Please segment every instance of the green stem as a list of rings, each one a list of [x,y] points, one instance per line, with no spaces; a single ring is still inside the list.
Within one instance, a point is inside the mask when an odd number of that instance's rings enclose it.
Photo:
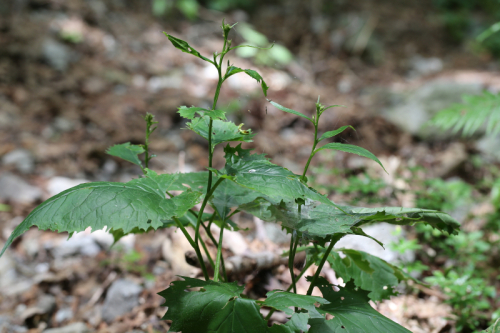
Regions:
[[[217,254],[216,259],[216,263],[214,273],[214,280],[216,283],[219,279],[219,276],[220,266],[222,254],[222,242],[224,229],[226,220],[224,219],[222,222],[220,230],[219,240]]]
[[[307,292],[307,295],[311,295],[314,288],[317,280],[326,261],[335,244],[346,234],[334,234],[330,242],[330,244],[325,253],[318,266],[318,268],[311,282]]]
[[[213,236],[213,233],[212,235],[209,225],[208,227],[206,226],[202,223],[201,225],[203,226],[208,236],[211,240],[214,245],[214,246],[219,247],[218,243]],[[221,256],[221,266],[225,282],[229,281],[228,280],[226,271],[225,266],[225,264],[223,256]],[[209,223],[211,223],[210,221]],[[215,216],[215,213],[214,214]]]
[[[201,268],[206,281],[210,280],[209,279],[208,271],[207,270],[202,256],[198,245],[192,238],[187,231],[181,222],[175,217],[173,217],[173,219],[177,225],[181,230],[195,251]]]
[[[198,217],[195,229],[195,243],[198,244],[198,241],[200,237],[200,229],[201,221],[203,214],[204,210],[209,199],[212,195],[213,193],[219,185],[224,179],[225,178],[219,178],[218,180],[211,189],[206,195],[202,203],[202,205],[199,212],[198,213]]]
[[[294,271],[294,266],[295,252],[297,248],[298,242],[298,236],[295,230],[294,229],[290,243],[289,264],[289,269],[291,276],[293,292],[297,293],[296,285],[296,281]]]
[[[307,262],[306,264],[300,273],[297,277],[297,280],[299,280],[307,270],[311,265],[312,267],[313,262],[311,261],[312,262]],[[271,309],[271,310],[265,318],[266,321],[268,321],[272,315],[276,310],[275,309]],[[286,291],[288,292],[292,289],[292,285],[290,285],[287,289]]]
[[[315,149],[318,143],[319,142],[317,138],[318,132],[319,115],[317,112],[317,117],[316,117],[314,125],[315,127],[314,144],[313,145],[310,156],[305,166],[302,177],[302,180],[305,181],[306,177],[306,173],[310,164],[311,161],[315,154]]]
[[[209,261],[212,268],[215,267],[215,264],[212,258],[211,257],[211,256],[205,243],[202,239],[201,241],[200,241],[205,253],[206,253],[206,255]]]

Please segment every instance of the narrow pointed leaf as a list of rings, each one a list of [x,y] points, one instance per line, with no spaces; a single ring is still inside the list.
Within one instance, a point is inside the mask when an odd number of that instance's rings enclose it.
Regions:
[[[162,219],[168,219],[174,216],[179,217],[183,216],[186,211],[198,203],[201,192],[187,191],[171,199],[165,198],[165,193],[176,180],[178,176],[169,174],[158,175],[150,170],[146,177],[133,180],[127,183],[99,182],[82,184],[62,192],[46,201],[33,210],[20,225],[16,228],[7,241],[0,255],[5,251],[12,241],[33,226],[37,226],[39,229],[70,233],[82,231],[89,227],[93,230],[99,230],[105,228],[116,230],[121,229],[125,235],[137,227],[143,230],[156,229],[163,225]]]
[[[183,52],[191,54],[203,60],[211,63],[213,64],[215,63],[211,60],[201,55],[198,51],[193,48],[185,41],[168,34],[165,32],[163,32],[168,38],[173,45],[178,49],[179,49]]]
[[[319,141],[321,141],[325,139],[333,137],[341,133],[347,129],[348,128],[355,130],[353,126],[347,125],[348,126],[343,126],[336,130],[330,131],[325,133],[320,137]]]
[[[369,303],[368,292],[360,289],[356,290],[352,282],[347,283],[345,287],[335,292],[332,285],[327,282],[323,277],[318,278],[318,286],[322,293],[324,298],[331,303],[322,305],[317,310],[324,315],[329,314],[335,317],[329,320],[325,318],[311,318],[309,321],[310,328],[308,333],[394,333],[411,333],[411,332],[393,321],[385,317],[370,306]]]
[[[251,129],[245,130],[242,129],[243,124],[237,126],[232,122],[215,119],[213,120],[212,135],[212,145],[214,146],[220,143],[232,141],[252,142],[252,139],[255,134],[251,133]],[[201,136],[208,140],[210,117],[204,116],[199,118],[195,118],[190,122],[186,124],[189,128]]]
[[[191,333],[266,333],[268,329],[267,325],[259,311],[259,307],[254,300],[246,299],[240,296],[244,289],[235,283],[223,283],[211,281],[204,281],[183,276],[184,281],[175,281],[165,290],[158,294],[166,299],[164,304],[168,309],[163,319],[172,321],[170,330],[174,332]],[[187,288],[202,287],[200,291],[186,291]]]
[[[201,116],[207,116],[213,119],[219,119],[224,120],[226,119],[225,114],[225,112],[220,110],[209,110],[204,108],[198,107],[192,107],[181,106],[179,109],[178,113],[179,113],[181,117],[192,120],[193,119],[194,119],[196,114],[200,115]]]
[[[107,154],[118,157],[137,165],[142,167],[142,163],[138,157],[138,155],[144,153],[144,147],[137,145],[133,145],[129,142],[122,144],[118,144],[111,147],[106,151]]]
[[[270,100],[268,100],[271,104],[280,110],[285,112],[293,114],[308,120],[313,123],[313,120],[309,117],[299,112],[285,107],[277,103]]]
[[[263,92],[266,97],[267,95],[267,91],[269,88],[259,73],[253,70],[247,69],[242,69],[234,66],[230,66],[229,68],[228,66],[226,73],[224,77],[224,80],[235,74],[243,72],[245,73],[254,79],[259,83],[261,83],[261,87]]]
[[[342,151],[355,154],[361,156],[366,157],[376,162],[387,172],[378,158],[373,154],[367,150],[358,146],[348,144],[336,143],[329,143],[315,150],[314,153],[316,153],[324,149],[330,149],[335,150]]]

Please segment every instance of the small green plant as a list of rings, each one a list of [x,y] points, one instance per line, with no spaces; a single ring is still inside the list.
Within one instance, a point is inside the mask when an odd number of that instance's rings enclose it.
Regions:
[[[168,34],[168,39],[176,48],[199,58],[216,67],[219,77],[211,109],[181,106],[178,113],[188,120],[187,127],[208,141],[208,171],[182,174],[158,174],[147,167],[152,156],[149,150],[149,137],[155,129],[152,115],[146,115],[146,140],[144,145],[121,144],[109,148],[108,153],[122,158],[141,167],[143,176],[126,183],[97,182],[78,185],[49,199],[32,211],[10,236],[0,254],[18,237],[32,226],[72,234],[90,227],[95,231],[106,227],[117,239],[129,233],[141,233],[175,225],[182,231],[193,248],[202,271],[203,279],[184,277],[160,293],[168,309],[163,319],[171,321],[171,331],[187,333],[220,332],[235,333],[350,332],[388,333],[409,331],[376,311],[368,304],[370,300],[378,301],[396,294],[395,286],[409,278],[402,270],[370,254],[350,249],[333,249],[338,240],[349,234],[367,236],[360,227],[366,224],[381,221],[399,225],[423,223],[450,234],[458,233],[459,224],[447,214],[433,210],[393,207],[367,208],[338,205],[308,186],[307,171],[315,154],[326,149],[352,153],[372,159],[383,167],[377,157],[361,147],[334,142],[322,144],[351,127],[345,126],[319,135],[318,127],[321,115],[335,106],[323,106],[318,99],[312,117],[270,101],[274,107],[307,120],[314,128],[314,140],[310,155],[301,176],[271,162],[264,156],[243,148],[241,143],[234,147],[228,144],[224,147],[226,164],[220,171],[212,167],[213,154],[218,144],[230,142],[250,142],[255,135],[251,130],[226,120],[225,113],[216,107],[223,82],[237,73],[247,74],[259,83],[265,96],[269,87],[255,70],[239,68],[229,63],[224,67],[224,57],[228,52],[247,45],[232,46],[228,36],[233,26],[222,23],[224,43],[222,50],[208,58],[202,55],[185,41]],[[225,229],[235,226],[230,217],[241,210],[267,221],[281,222],[282,227],[290,233],[289,265],[292,283],[288,290],[275,290],[268,293],[264,301],[249,299],[243,293],[244,287],[230,281],[225,269],[222,246]],[[347,284],[338,291],[320,275],[326,260]],[[312,264],[317,266],[316,274],[307,278],[311,285],[305,295],[297,294],[296,282]],[[298,251],[306,251],[307,259],[304,267],[297,277],[293,270],[294,257]],[[283,325],[267,325],[272,311],[283,311],[290,319]],[[217,247],[217,255],[212,258],[201,236],[202,228]],[[213,222],[220,225],[219,242],[212,236],[210,226]],[[204,251],[214,273],[212,279],[201,251]],[[259,311],[264,307],[271,309],[268,316],[264,318]],[[321,291],[323,297],[311,296],[315,287]],[[194,228],[194,238],[186,229]],[[146,155],[143,161],[138,156],[142,154]],[[213,213],[206,213],[209,205]],[[200,209],[194,209],[201,202]]]

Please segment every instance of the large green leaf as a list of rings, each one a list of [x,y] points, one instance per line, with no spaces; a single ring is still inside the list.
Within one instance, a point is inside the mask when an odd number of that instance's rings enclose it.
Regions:
[[[330,149],[335,150],[342,151],[355,154],[361,156],[366,157],[376,162],[386,171],[379,159],[373,154],[367,150],[358,146],[347,144],[338,143],[334,142],[335,143],[329,143],[321,147],[316,149],[314,152],[315,153],[324,149]]]
[[[179,175],[166,174],[160,175],[148,170],[147,176],[126,183],[98,182],[81,184],[56,195],[41,204],[31,212],[21,224],[16,228],[7,241],[0,255],[4,252],[14,239],[22,234],[32,226],[36,226],[40,229],[71,233],[82,231],[89,227],[93,230],[99,230],[107,227],[109,231],[121,229],[125,235],[135,228],[146,230],[150,228],[157,229],[163,225],[162,220],[183,216],[186,211],[197,204],[202,193],[195,191],[187,191],[171,199],[165,198],[165,193],[176,181]]]
[[[460,224],[448,214],[439,211],[426,209],[414,208],[390,207],[366,208],[363,207],[339,206],[343,209],[353,214],[363,216],[363,222],[359,225],[374,222],[386,222],[398,225],[410,225],[417,222],[431,225],[432,227],[450,234],[457,234],[460,229]]]
[[[390,296],[398,295],[395,289],[400,282],[411,278],[398,268],[377,257],[364,252],[350,249],[339,249],[331,252],[327,259],[335,273],[346,282],[353,280],[356,286],[370,292],[367,296],[374,301],[379,301],[385,299],[390,299]],[[342,252],[346,257],[341,258],[338,252]]]
[[[267,95],[267,91],[269,88],[259,73],[253,70],[247,69],[243,69],[233,66],[231,66],[227,68],[227,70],[223,80],[225,80],[231,76],[238,73],[243,72],[245,73],[254,79],[259,83],[261,83],[261,87],[263,92],[266,97]]]
[[[335,292],[332,285],[327,282],[324,278],[320,277],[317,281],[324,298],[330,302],[329,304],[323,304],[317,310],[324,315],[329,314],[335,316],[329,320],[323,317],[321,318],[313,318],[309,319],[310,328],[308,333],[411,333],[411,332],[393,321],[385,317],[371,307],[368,302],[369,301],[368,292],[360,289],[356,290],[352,282],[347,283],[345,287]]]
[[[238,286],[236,282],[230,283],[224,283],[194,279],[183,276],[184,281],[174,281],[169,288],[158,294],[166,299],[163,305],[169,307],[163,319],[172,321],[170,330],[175,332],[190,333],[263,333],[268,331],[267,325],[259,311],[259,307],[254,300],[242,298],[243,287]],[[202,288],[198,291],[186,291],[187,288]]]
[[[300,177],[287,169],[272,163],[262,154],[250,154],[250,149],[242,149],[241,144],[234,148],[227,145],[225,148],[226,167],[220,173],[231,176],[231,180],[244,187],[260,193],[267,200],[275,204],[283,202],[296,202],[297,198],[303,200],[308,199],[315,200],[327,204],[334,205],[329,199],[300,182]]]
[[[347,206],[334,206],[317,201],[306,199],[299,209],[297,204],[292,201],[276,203],[270,200],[257,199],[250,203],[241,205],[237,208],[269,222],[281,222],[283,226],[302,232],[308,238],[325,238],[336,233],[349,234],[360,234],[356,227],[372,222],[385,222],[402,225],[411,225],[415,223],[422,223],[429,224],[438,229],[450,233],[456,233],[461,225],[446,213],[436,211],[411,208],[392,207],[372,208],[362,208]]]
[[[308,321],[309,317],[308,313],[294,313],[288,322],[283,325],[274,325],[268,329],[270,333],[304,333],[308,331]]]
[[[207,116],[213,119],[219,119],[224,120],[226,119],[225,114],[225,112],[220,110],[209,110],[204,108],[198,107],[192,107],[180,106],[178,112],[181,117],[192,120],[193,119],[194,119],[196,114],[199,114],[201,116]]]
[[[350,126],[351,125],[347,125],[341,127],[336,130],[326,132],[320,137],[319,141],[321,141],[325,139],[330,138],[339,134],[346,130],[348,128],[355,130],[354,127]]]
[[[311,318],[316,318],[322,317],[317,310],[315,304],[328,304],[328,301],[320,297],[305,295],[297,294],[289,292],[278,290],[274,290],[267,293],[267,297],[262,305],[273,308],[277,310],[285,312],[287,315],[291,315],[295,312],[289,307],[295,307],[306,310],[308,311]]]
[[[138,157],[138,155],[144,153],[144,147],[137,145],[133,145],[129,142],[127,143],[115,145],[109,148],[106,153],[113,156],[119,157],[134,164],[138,165],[142,167],[142,163]]]
[[[214,146],[222,142],[235,141],[252,142],[252,138],[256,134],[252,134],[250,129],[246,131],[242,129],[243,124],[236,126],[233,122],[214,119],[212,127],[212,145]],[[201,117],[195,118],[192,121],[187,123],[188,128],[192,130],[204,138],[208,140],[210,117],[208,116]]]
[[[215,63],[211,60],[201,55],[198,51],[193,48],[185,41],[168,34],[165,32],[163,32],[168,38],[173,45],[178,49],[179,49],[183,52],[191,54],[197,57],[213,64]]]
[[[313,122],[313,120],[309,117],[299,112],[285,107],[277,103],[270,100],[268,100],[271,104],[280,110],[285,112],[293,114]]]

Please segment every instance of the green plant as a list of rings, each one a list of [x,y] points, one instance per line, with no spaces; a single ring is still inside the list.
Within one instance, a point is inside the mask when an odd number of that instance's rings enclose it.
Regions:
[[[458,233],[459,224],[448,215],[434,210],[395,207],[367,208],[338,205],[308,186],[307,172],[314,154],[326,149],[348,152],[369,158],[382,165],[375,155],[360,147],[334,142],[318,145],[350,128],[346,126],[319,135],[318,128],[321,115],[333,106],[325,106],[316,101],[314,115],[308,116],[270,101],[276,108],[308,120],[314,128],[314,141],[310,156],[300,176],[272,163],[263,155],[253,154],[240,143],[235,147],[228,144],[224,147],[226,164],[219,171],[212,167],[213,152],[217,145],[231,141],[250,142],[255,135],[252,131],[225,119],[225,113],[216,107],[223,82],[234,74],[243,73],[255,79],[267,97],[268,86],[255,70],[237,68],[229,63],[224,67],[224,57],[230,51],[246,45],[232,47],[228,35],[233,26],[222,23],[224,43],[222,51],[213,53],[212,60],[202,55],[186,42],[166,33],[169,40],[177,49],[195,56],[215,66],[219,77],[211,109],[181,106],[178,111],[181,117],[188,119],[187,128],[208,140],[208,171],[182,174],[158,174],[147,167],[152,156],[149,151],[149,137],[155,130],[153,116],[146,115],[146,140],[144,145],[121,144],[109,148],[108,153],[122,158],[141,167],[144,176],[126,183],[97,182],[78,185],[47,200],[32,211],[10,236],[0,254],[18,237],[32,226],[72,234],[91,227],[94,231],[106,227],[118,239],[127,233],[141,233],[175,225],[182,231],[193,248],[203,274],[203,280],[186,277],[172,283],[169,288],[160,293],[168,307],[164,319],[172,321],[171,330],[185,333],[216,332],[269,332],[273,333],[308,332],[356,332],[384,333],[409,331],[375,311],[369,304],[369,300],[382,300],[396,294],[395,287],[409,277],[401,270],[372,255],[351,249],[332,249],[339,239],[349,234],[367,236],[360,227],[365,224],[381,221],[399,225],[423,223],[451,234]],[[243,293],[244,287],[228,280],[222,255],[222,241],[224,230],[234,224],[229,218],[238,211],[244,211],[267,221],[279,221],[292,236],[288,255],[292,284],[286,291],[278,290],[269,292],[265,301],[250,300]],[[320,274],[326,260],[348,284],[337,292]],[[269,314],[265,319],[259,312],[262,307],[285,312],[291,319],[285,324],[268,327]],[[296,281],[313,264],[318,266],[315,275],[308,278],[310,285],[306,295],[297,294]],[[307,261],[299,276],[295,276],[292,264],[297,251],[307,251]],[[201,236],[202,228],[217,247],[217,255],[212,259]],[[220,225],[219,241],[210,233],[212,222]],[[212,280],[201,252],[206,254],[214,273]],[[311,296],[314,287],[318,287],[324,297]],[[186,229],[194,228],[194,238]],[[192,209],[201,201],[199,211]],[[140,154],[145,154],[144,162],[139,159]],[[214,213],[205,212],[209,205]]]

